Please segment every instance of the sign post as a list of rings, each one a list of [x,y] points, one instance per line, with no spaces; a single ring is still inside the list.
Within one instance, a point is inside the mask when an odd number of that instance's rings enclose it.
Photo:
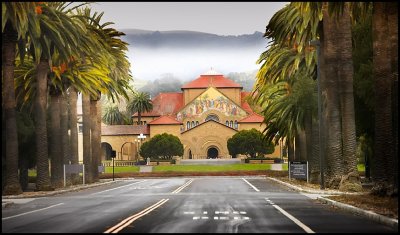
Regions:
[[[114,160],[116,156],[116,151],[114,150],[112,150],[111,155],[112,160],[113,172],[113,182],[114,180]]]

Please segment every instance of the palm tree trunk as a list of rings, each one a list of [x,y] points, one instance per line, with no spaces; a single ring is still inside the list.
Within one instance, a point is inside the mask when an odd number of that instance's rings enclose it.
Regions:
[[[51,97],[49,111],[50,120],[50,124],[49,129],[50,127],[49,144],[49,153],[51,161],[51,178],[52,184],[56,189],[63,186],[63,158],[61,149],[62,147],[61,138],[60,115],[60,100],[61,92],[58,88],[50,87],[50,95]]]
[[[4,195],[17,194],[21,194],[22,192],[18,177],[18,139],[17,130],[16,113],[15,109],[16,105],[15,99],[14,78],[14,66],[17,38],[17,34],[10,24],[8,23],[3,34],[4,36],[2,45],[3,53],[3,87],[2,94],[6,129],[5,130],[5,135],[6,167],[6,177],[5,186],[3,192]]]
[[[345,3],[344,12],[337,20],[341,30],[336,33],[338,48],[340,48],[338,56],[339,56],[339,71],[338,75],[339,81],[340,99],[342,132],[343,154],[344,173],[345,175],[341,180],[339,189],[346,191],[361,191],[362,189],[360,178],[357,168],[356,145],[356,137],[355,116],[354,103],[353,80],[353,74],[352,43],[351,24],[348,6],[349,3]]]
[[[326,147],[326,162],[328,167],[327,176],[328,187],[334,188],[338,188],[344,169],[343,170],[342,148],[342,141],[339,99],[338,100],[339,95],[338,90],[339,86],[337,76],[338,66],[337,44],[335,35],[340,29],[333,18],[329,16],[326,6],[327,3],[324,3],[323,16],[323,38],[324,42],[321,52],[322,56],[321,61],[321,80],[322,102],[324,105],[323,109],[325,133]]]
[[[82,101],[83,123],[83,162],[85,170],[85,178],[87,183],[92,183],[93,181],[92,166],[92,161],[91,140],[91,135],[90,131],[91,127],[90,112],[90,95],[82,93]]]
[[[92,167],[93,181],[98,183],[99,179],[99,175],[98,170],[99,160],[101,152],[101,146],[99,136],[100,131],[99,128],[97,121],[98,121],[97,115],[98,115],[97,107],[99,106],[98,103],[99,97],[95,97],[90,100],[90,108],[91,130],[91,136],[92,158]]]
[[[60,118],[61,138],[62,145],[61,143],[62,148],[63,164],[69,164],[71,161],[70,153],[69,149],[70,149],[69,145],[68,124],[68,112],[67,95],[65,91],[61,94],[60,101],[60,110],[61,114]]]
[[[294,145],[293,141],[287,140],[287,147],[288,157],[288,161],[293,161],[295,160]]]
[[[394,173],[391,166],[389,165],[394,157],[394,152],[392,147],[394,143],[392,132],[392,117],[391,100],[392,92],[391,87],[392,81],[391,70],[390,41],[387,16],[387,3],[383,2],[374,2],[373,9],[373,69],[374,77],[375,99],[375,137],[374,150],[375,154],[372,159],[371,175],[375,183],[373,190],[373,192],[380,194],[386,194],[388,190]]]
[[[69,152],[71,164],[78,164],[79,162],[78,144],[77,115],[77,92],[75,88],[71,86],[68,90],[69,118],[69,126],[70,130],[69,141]],[[79,175],[75,174],[71,175],[72,184],[76,184],[80,182]]]
[[[311,154],[309,158],[310,178],[310,182],[313,183],[321,183],[320,180],[320,159],[321,161],[319,154],[320,147],[319,138],[319,125],[318,120],[314,119],[312,119],[312,127],[311,147]]]
[[[50,181],[49,168],[48,147],[47,128],[47,114],[46,110],[47,104],[47,76],[49,69],[49,65],[47,60],[41,60],[37,67],[36,95],[35,100],[35,108],[34,117],[36,121],[36,140],[37,162],[37,168],[36,191],[45,191],[54,190],[51,185]]]
[[[392,156],[389,161],[389,165],[393,167],[393,192],[398,192],[398,2],[389,2],[387,11],[388,15],[388,25],[390,40],[391,64],[392,72],[391,70],[392,80],[392,122],[393,138],[394,144],[392,145],[394,154]]]
[[[307,160],[306,155],[307,155],[306,150],[307,146],[306,145],[306,138],[305,131],[303,130],[299,130],[297,134],[296,132],[295,145],[295,157],[296,161],[305,161]]]

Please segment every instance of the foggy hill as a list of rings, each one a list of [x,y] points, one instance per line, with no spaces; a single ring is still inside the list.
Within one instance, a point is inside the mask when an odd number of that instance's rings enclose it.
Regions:
[[[127,35],[122,38],[131,45],[129,46],[138,47],[149,47],[154,48],[165,47],[169,48],[180,47],[178,48],[193,47],[224,48],[229,47],[266,46],[266,41],[263,37],[263,33],[259,32],[255,32],[252,34],[247,34],[235,36],[231,35],[225,36],[207,33],[181,30],[173,31],[154,31],[135,29],[126,29],[122,31]]]

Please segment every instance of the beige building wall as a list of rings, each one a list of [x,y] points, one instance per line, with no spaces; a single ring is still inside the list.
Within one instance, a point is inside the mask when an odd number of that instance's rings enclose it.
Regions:
[[[227,97],[240,106],[241,104],[241,89],[239,88],[218,88],[218,92],[219,91],[225,95]]]
[[[140,143],[138,140],[137,135],[121,135],[119,136],[102,136],[101,138],[101,142],[103,143],[105,142],[111,145],[112,149],[116,151],[116,159],[114,160],[136,160],[137,158],[137,153]],[[102,160],[106,160],[104,156],[102,156]],[[122,149],[122,155],[121,153],[121,149],[122,145],[124,145]]]
[[[151,126],[150,124],[150,138],[154,137],[155,135],[160,134],[166,133],[171,134],[178,137],[179,139],[181,131],[180,130],[180,126],[179,124],[173,125],[156,125],[152,124]]]
[[[237,131],[215,122],[211,121],[199,126],[192,130],[187,131],[182,133],[181,137],[181,141],[184,146],[184,159],[189,159],[189,151],[191,151],[192,159],[203,159],[207,158],[207,153],[208,149],[213,147],[217,149],[219,158],[230,158],[229,152],[227,148],[227,140],[233,135],[237,132]]]
[[[194,99],[206,90],[206,88],[201,88],[203,89],[185,89],[183,90],[184,102],[184,106],[191,102]]]

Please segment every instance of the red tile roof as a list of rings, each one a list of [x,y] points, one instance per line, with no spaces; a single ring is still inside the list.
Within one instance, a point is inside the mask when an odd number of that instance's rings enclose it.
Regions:
[[[180,124],[182,123],[178,121],[173,118],[172,118],[168,116],[162,116],[154,120],[147,124],[150,125],[173,125]]]
[[[252,114],[240,120],[239,123],[259,123],[263,122],[264,118],[263,116],[259,115],[256,113],[252,113]]]
[[[184,84],[181,88],[183,91],[183,89],[194,88],[206,88],[212,86],[218,88],[242,88],[241,84],[236,83],[231,80],[226,78],[222,75],[200,75],[200,77],[188,83]]]
[[[241,108],[243,109],[250,114],[254,112],[253,111],[249,104],[248,103],[245,99],[247,96],[251,95],[251,92],[241,92]]]
[[[124,135],[138,135],[141,133],[147,135],[151,132],[149,132],[149,127],[146,125],[102,125],[101,128],[101,135],[104,136]]]
[[[140,114],[143,116],[150,117],[155,117],[164,115],[168,115],[177,113],[183,105],[183,93],[178,92],[176,93],[161,93],[155,97],[154,97],[152,101],[153,105],[153,109],[151,112],[147,112]],[[137,113],[136,112],[133,116],[133,117],[137,117]]]

